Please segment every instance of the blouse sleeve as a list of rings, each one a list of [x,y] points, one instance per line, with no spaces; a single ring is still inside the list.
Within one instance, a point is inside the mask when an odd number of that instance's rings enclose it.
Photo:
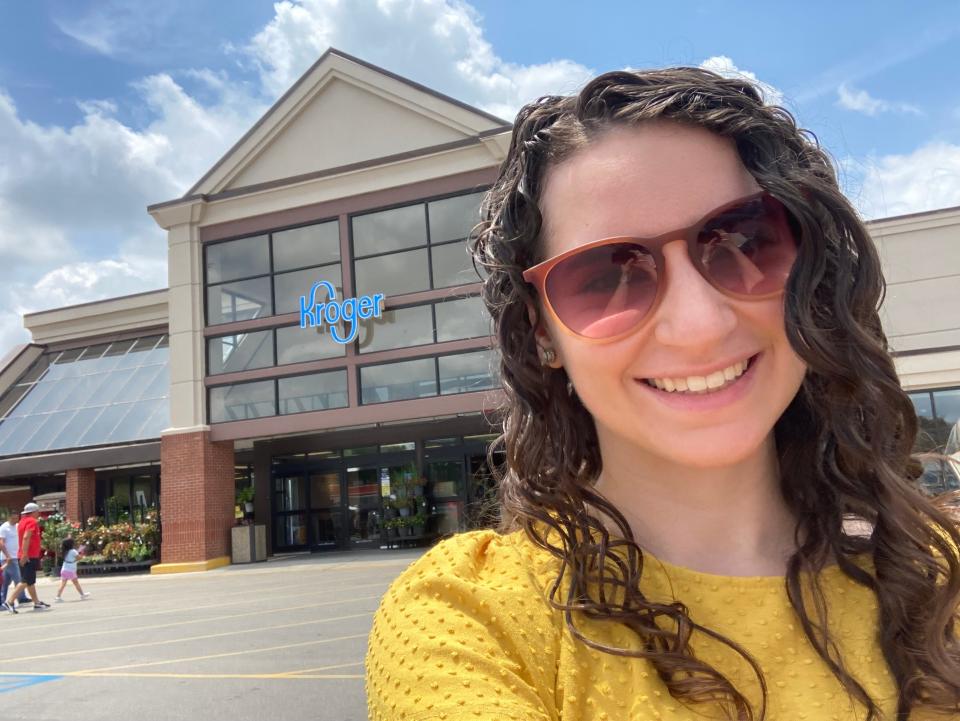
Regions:
[[[557,721],[554,699],[560,633],[555,621],[522,554],[508,538],[490,530],[462,534],[441,542],[408,568],[388,589],[374,618],[366,660],[366,689],[370,721]]]

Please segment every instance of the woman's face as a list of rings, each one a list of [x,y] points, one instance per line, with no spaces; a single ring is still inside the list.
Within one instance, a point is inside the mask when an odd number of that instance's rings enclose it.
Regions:
[[[666,264],[663,299],[652,314],[626,337],[599,345],[570,334],[545,312],[540,313],[539,344],[557,351],[555,366],[563,366],[580,398],[595,420],[603,451],[626,446],[671,463],[703,468],[732,465],[758,451],[801,385],[806,366],[793,351],[785,335],[782,296],[753,301],[730,298],[711,286],[691,263],[684,240],[668,242],[663,249]],[[545,259],[601,238],[616,236],[652,237],[692,224],[713,209],[761,190],[739,159],[732,142],[702,129],[659,121],[638,127],[613,129],[564,162],[548,170],[541,205],[544,218]],[[652,386],[699,388],[703,377],[713,386],[725,368],[724,386],[701,393],[662,390]],[[742,364],[750,363],[741,376]]]

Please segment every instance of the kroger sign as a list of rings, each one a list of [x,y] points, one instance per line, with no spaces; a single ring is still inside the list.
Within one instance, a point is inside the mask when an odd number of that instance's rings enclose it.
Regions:
[[[335,287],[328,281],[317,281],[312,286],[309,294],[300,297],[300,328],[319,327],[327,323],[332,338],[336,343],[345,344],[352,343],[356,339],[359,329],[359,321],[373,317],[378,318],[382,317],[385,295],[380,293],[337,301]],[[341,336],[335,324],[344,321],[344,326],[347,332],[346,336]],[[321,301],[317,298],[320,287],[326,291],[326,300]]]

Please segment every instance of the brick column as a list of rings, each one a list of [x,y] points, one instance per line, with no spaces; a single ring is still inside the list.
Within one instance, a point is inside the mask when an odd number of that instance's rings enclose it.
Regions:
[[[95,470],[90,468],[72,469],[66,471],[66,512],[68,520],[83,523],[88,517],[95,515],[96,491],[96,477]]]
[[[204,570],[229,563],[230,549],[230,530],[234,523],[234,457],[233,442],[212,442],[208,430],[184,433],[163,435],[161,441],[161,485],[160,498],[162,533],[161,563],[152,568],[153,573]]]

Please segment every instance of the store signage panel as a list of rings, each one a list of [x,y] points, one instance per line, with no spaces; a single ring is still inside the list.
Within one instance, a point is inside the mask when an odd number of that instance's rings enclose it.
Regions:
[[[309,294],[300,297],[300,328],[328,326],[332,339],[339,344],[348,344],[355,340],[359,331],[359,320],[382,317],[385,295],[380,293],[341,300],[337,300],[336,288],[328,281],[317,281],[312,286]],[[347,332],[346,336],[341,336],[336,326],[342,320]],[[323,300],[318,299],[318,292],[322,287],[325,291],[327,298]]]

